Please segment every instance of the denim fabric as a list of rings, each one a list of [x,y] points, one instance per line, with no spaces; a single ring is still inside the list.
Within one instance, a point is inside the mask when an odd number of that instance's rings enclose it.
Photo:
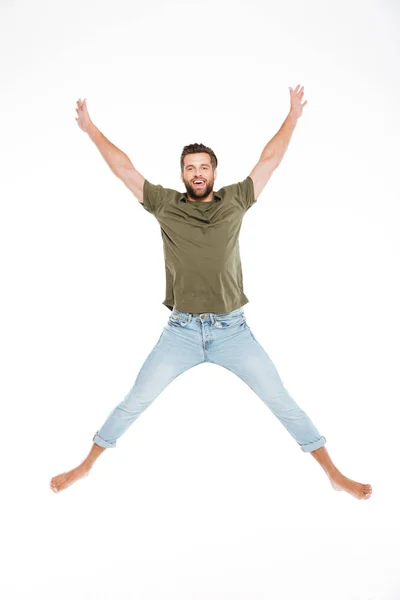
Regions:
[[[236,374],[256,393],[298,443],[302,451],[309,452],[322,447],[326,442],[308,416],[296,403],[285,388],[273,363],[246,323],[243,307],[227,313],[191,313],[179,311],[174,307],[158,341],[144,362],[131,389],[122,402],[114,408],[101,428],[93,437],[93,442],[102,447],[111,448],[116,446],[116,441],[143,412],[175,378],[187,370],[201,363],[208,362],[222,366]]]

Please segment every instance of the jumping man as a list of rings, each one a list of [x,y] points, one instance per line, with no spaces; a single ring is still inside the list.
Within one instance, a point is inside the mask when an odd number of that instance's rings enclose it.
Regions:
[[[166,281],[166,296],[163,303],[171,313],[158,341],[143,364],[131,389],[122,402],[113,409],[102,426],[94,435],[92,449],[80,465],[51,479],[50,488],[57,493],[88,473],[104,449],[116,447],[116,441],[175,378],[192,367],[207,362],[225,367],[246,382],[279,420],[303,451],[311,454],[322,467],[335,490],[344,490],[359,499],[368,499],[372,493],[372,487],[347,478],[334,465],[325,447],[326,440],[286,390],[274,365],[246,322],[243,306],[249,301],[244,292],[238,239],[244,214],[254,205],[269,179],[282,160],[297,122],[307,102],[302,103],[304,88],[297,85],[295,89],[290,88],[290,111],[280,129],[264,148],[259,160],[247,178],[237,183],[223,187],[214,192],[217,158],[210,147],[196,143],[184,147],[180,159],[181,179],[186,189],[185,193],[150,183],[135,169],[128,156],[111,143],[91,121],[85,100],[77,102],[77,123],[96,145],[112,171],[134,195],[146,211],[152,214],[160,225],[164,249]]]

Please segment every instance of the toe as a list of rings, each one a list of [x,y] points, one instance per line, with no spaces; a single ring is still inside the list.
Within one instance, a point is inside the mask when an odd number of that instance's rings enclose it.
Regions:
[[[53,479],[52,478],[50,485],[51,489],[54,491],[58,491],[58,486],[57,482]]]

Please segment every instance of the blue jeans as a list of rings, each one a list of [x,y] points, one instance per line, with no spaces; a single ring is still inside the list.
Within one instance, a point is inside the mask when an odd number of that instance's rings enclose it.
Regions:
[[[302,451],[309,452],[322,447],[326,442],[305,412],[299,407],[286,390],[273,363],[246,323],[243,307],[227,313],[191,313],[179,311],[174,307],[158,341],[143,364],[131,389],[122,402],[112,410],[102,427],[93,437],[93,442],[104,448],[116,447],[116,441],[142,413],[176,377],[198,364],[209,362],[222,366],[239,376],[261,399],[298,443]]]

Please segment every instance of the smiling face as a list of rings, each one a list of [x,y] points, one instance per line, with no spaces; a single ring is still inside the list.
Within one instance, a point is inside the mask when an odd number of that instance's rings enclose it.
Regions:
[[[184,156],[184,164],[183,173],[181,173],[181,178],[186,188],[189,198],[198,201],[211,201],[213,197],[212,193],[216,172],[212,168],[210,154],[201,152],[199,153],[188,154]],[[196,181],[201,181],[201,184],[197,184]]]

